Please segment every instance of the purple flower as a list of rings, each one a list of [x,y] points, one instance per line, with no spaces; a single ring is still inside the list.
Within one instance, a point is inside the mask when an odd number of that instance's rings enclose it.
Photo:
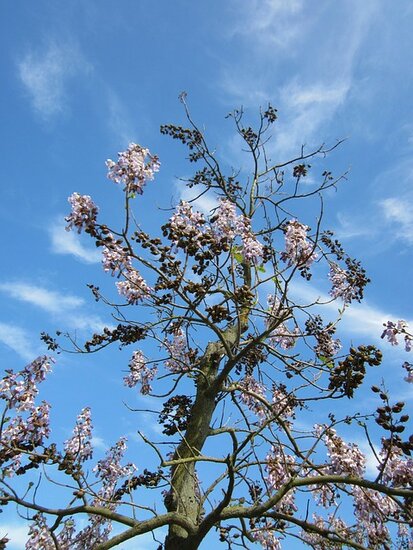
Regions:
[[[281,253],[281,259],[288,264],[288,266],[296,265],[299,267],[309,267],[318,256],[314,251],[314,244],[307,239],[307,234],[310,228],[294,219],[293,219],[286,223],[285,232],[285,251]]]
[[[65,230],[69,231],[74,227],[76,227],[79,234],[84,228],[86,232],[93,233],[98,212],[98,208],[94,203],[89,195],[81,195],[75,191],[68,199],[68,201],[72,207],[72,212],[65,219],[68,223]]]
[[[118,162],[109,159],[105,162],[108,169],[108,178],[117,183],[123,183],[126,191],[130,194],[136,193],[143,194],[143,188],[146,182],[154,179],[154,173],[159,171],[160,165],[158,157],[150,154],[149,150],[134,143],[130,143],[128,149],[125,151],[118,153]]]
[[[125,385],[132,388],[141,383],[141,393],[146,394],[150,393],[152,389],[150,383],[155,377],[157,373],[157,369],[156,365],[151,368],[146,365],[146,360],[142,352],[138,350],[134,352],[131,360],[129,364],[130,373],[124,377],[124,381]]]

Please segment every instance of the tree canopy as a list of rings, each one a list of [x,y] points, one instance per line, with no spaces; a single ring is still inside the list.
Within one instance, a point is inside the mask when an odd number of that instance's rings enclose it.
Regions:
[[[68,231],[86,232],[101,250],[103,270],[115,278],[119,300],[110,299],[97,285],[89,285],[94,298],[104,303],[117,321],[81,344],[69,334],[41,335],[49,350],[91,354],[113,345],[131,350],[128,371],[122,381],[133,391],[152,397],[162,434],[157,441],[147,438],[137,411],[132,411],[139,434],[156,463],[153,469],[141,469],[139,457],[129,455],[126,437],[121,436],[100,460],[94,461],[92,413],[88,403],[80,412],[69,440],[53,443],[49,426],[50,404],[41,400],[40,386],[52,368],[53,357],[41,356],[17,373],[9,369],[0,383],[2,406],[0,462],[0,505],[16,504],[29,514],[31,526],[26,549],[108,549],[146,533],[167,529],[166,540],[153,544],[167,550],[196,550],[215,531],[224,548],[251,548],[255,543],[269,550],[287,547],[295,539],[312,548],[410,548],[413,507],[413,437],[404,435],[409,418],[403,402],[393,402],[378,374],[370,393],[375,404],[369,412],[356,410],[358,391],[382,361],[382,352],[369,342],[345,348],[339,339],[340,321],[354,302],[360,302],[369,279],[360,262],[350,256],[323,222],[324,198],[345,179],[326,170],[325,159],[341,142],[308,151],[304,146],[293,159],[273,161],[270,138],[277,121],[277,110],[270,105],[260,111],[255,128],[246,123],[242,108],[229,114],[249,166],[228,171],[207,141],[206,132],[193,121],[183,93],[186,127],[167,123],[160,132],[185,145],[193,174],[184,181],[192,197],[176,204],[154,236],[145,231],[138,216],[145,201],[145,187],[158,176],[161,161],[146,148],[133,143],[114,160],[107,160],[108,178],[123,190],[124,220],[119,228],[108,227],[100,217],[98,207],[90,196],[74,193],[68,198],[72,209],[66,219]],[[413,339],[404,320],[388,320],[381,337],[395,346],[402,340],[408,353]],[[67,499],[56,507],[37,494],[39,474],[67,491]],[[374,455],[377,467],[374,475],[367,468],[366,448]],[[405,382],[413,382],[413,365],[403,363]],[[327,290],[314,298],[314,280]],[[140,496],[150,492],[151,506]],[[355,442],[364,440],[365,449]]]

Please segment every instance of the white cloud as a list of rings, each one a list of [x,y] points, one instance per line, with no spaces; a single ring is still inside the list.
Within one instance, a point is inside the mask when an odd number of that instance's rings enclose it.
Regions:
[[[106,119],[108,125],[111,130],[121,141],[125,146],[136,139],[137,132],[131,123],[131,117],[126,107],[112,89],[108,89],[108,110]]]
[[[19,282],[0,283],[0,290],[6,293],[13,298],[22,301],[30,303],[50,313],[58,314],[70,310],[76,309],[84,303],[83,299],[78,297],[60,293],[30,284]]]
[[[34,110],[44,118],[47,119],[63,111],[66,99],[66,88],[67,80],[77,74],[89,71],[90,67],[85,61],[77,48],[68,45],[64,46],[53,43],[44,51],[29,51],[18,64],[19,77],[30,97]]]
[[[301,14],[304,4],[304,0],[290,0],[287,2],[284,0],[251,0],[247,3],[243,2],[234,2],[235,12],[241,16],[234,26],[231,32],[249,37],[253,36],[255,40],[262,43],[266,41],[266,47],[270,46],[285,50],[288,49],[293,42],[299,39],[302,19]]]
[[[31,343],[29,334],[25,330],[20,327],[12,325],[8,323],[0,323],[0,342],[17,353],[22,358],[26,361],[32,361],[38,354]]]
[[[86,263],[96,263],[100,261],[101,257],[101,253],[98,249],[86,247],[81,242],[80,237],[76,232],[70,231],[66,231],[61,223],[56,222],[48,229],[52,244],[52,251],[57,254],[68,254],[72,255]]]
[[[349,239],[357,237],[365,237],[374,235],[377,231],[377,228],[372,224],[365,224],[365,216],[363,220],[353,217],[351,217],[339,212],[337,214],[338,226],[334,228],[334,232],[339,239]]]
[[[394,233],[397,237],[413,245],[413,204],[406,195],[403,199],[393,197],[382,200],[379,204],[383,212],[386,221],[393,225],[395,230]]]
[[[28,537],[29,526],[15,523],[9,524],[3,524],[0,529],[0,538],[7,536],[11,541],[7,543],[7,548],[10,550],[20,550],[25,547]]]
[[[345,332],[351,337],[366,336],[377,342],[381,342],[381,336],[383,329],[383,324],[389,320],[394,321],[405,317],[393,313],[384,311],[376,307],[368,305],[366,301],[351,304],[345,311],[339,325],[339,330]],[[338,300],[332,301],[330,297],[313,286],[308,283],[302,282],[295,282],[290,284],[291,294],[294,300],[298,303],[316,304],[317,302],[322,305],[313,307],[321,307],[325,313],[330,312],[333,318],[338,315],[338,311],[342,306],[342,302]],[[407,320],[408,325],[413,327],[413,320]],[[393,349],[398,349],[403,350],[403,345]]]

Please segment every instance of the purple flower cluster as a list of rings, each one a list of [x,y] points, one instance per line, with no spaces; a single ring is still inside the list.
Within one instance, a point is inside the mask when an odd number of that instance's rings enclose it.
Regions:
[[[117,288],[120,295],[125,297],[129,304],[135,304],[149,296],[151,292],[151,288],[147,284],[146,282],[136,269],[132,269],[124,273],[125,280],[116,283]]]
[[[71,205],[72,211],[65,219],[68,223],[65,230],[69,231],[76,226],[78,234],[84,229],[87,232],[93,231],[95,226],[98,212],[98,209],[89,195],[81,195],[75,191],[68,199],[68,201]]]
[[[256,394],[258,396],[263,398],[265,397],[266,389],[264,385],[256,380],[253,376],[247,376],[238,382],[241,389],[240,396],[241,400],[248,408],[250,410],[256,414],[260,419],[264,419],[266,416],[266,409],[264,404],[252,394]]]
[[[285,250],[281,254],[281,259],[288,264],[288,266],[296,265],[301,268],[310,266],[318,257],[314,250],[314,244],[307,239],[307,234],[310,229],[309,227],[301,223],[297,219],[293,219],[286,223],[285,232]]]
[[[206,233],[206,221],[202,213],[193,210],[191,204],[186,201],[181,201],[177,206],[169,222],[172,235],[172,240],[176,245],[182,237],[188,238],[193,242],[198,244],[198,246],[202,246],[202,240]]]
[[[281,445],[276,445],[274,444],[266,458],[266,469],[267,473],[266,480],[272,491],[277,491],[286,483],[291,479],[295,466],[295,458],[291,455],[285,454]],[[285,495],[277,506],[277,510],[283,513],[290,513],[297,510],[294,500],[294,490],[291,490]]]
[[[398,335],[402,335],[404,339],[405,349],[407,352],[411,352],[413,341],[413,337],[408,331],[408,326],[405,320],[398,320],[397,323],[391,321],[387,321],[384,325],[385,328],[380,338],[386,338],[393,345],[398,345],[399,343],[397,337]]]
[[[79,462],[83,462],[91,458],[93,453],[92,442],[92,434],[91,411],[90,407],[84,407],[81,411],[77,418],[72,437],[65,442],[64,445],[65,452],[70,455]]]
[[[160,165],[158,157],[150,154],[149,150],[134,143],[130,143],[127,150],[119,153],[117,163],[110,159],[105,162],[108,169],[108,178],[115,182],[124,184],[126,191],[130,194],[136,193],[143,194],[143,188],[146,182],[154,179],[154,173],[159,171]]]
[[[53,360],[46,356],[41,356],[28,365],[21,372],[6,371],[6,376],[0,380],[0,397],[5,403],[5,411],[0,432],[0,446],[5,452],[2,464],[4,475],[11,476],[20,467],[22,456],[20,449],[34,448],[41,446],[50,433],[49,422],[50,405],[44,401],[39,406],[35,406],[35,399],[38,393],[37,385],[42,382],[50,371]],[[16,415],[11,414],[14,408]]]
[[[152,389],[150,383],[155,377],[157,373],[157,366],[149,367],[147,366],[145,357],[140,350],[134,352],[131,360],[129,364],[129,369],[130,371],[128,375],[124,377],[124,381],[125,385],[131,388],[136,386],[137,384],[141,384],[141,388],[140,392],[143,394],[149,394]]]
[[[327,448],[327,452],[329,459],[328,466],[328,470],[331,474],[344,475],[363,477],[365,472],[366,458],[355,443],[346,444],[343,439],[339,437],[334,429],[330,428],[326,429],[322,426],[316,426],[316,433],[321,436]]]
[[[165,361],[165,365],[171,372],[176,373],[188,372],[190,368],[187,344],[185,335],[182,329],[178,328],[173,333],[171,341],[165,340],[163,344],[169,354],[169,358]]]
[[[330,264],[329,278],[332,283],[332,287],[330,291],[330,296],[335,299],[337,298],[341,298],[345,304],[349,304],[353,299],[357,299],[359,293],[359,289],[354,287],[350,281],[348,272],[344,270],[334,263]]]
[[[213,218],[213,234],[217,242],[230,241],[234,240],[238,235],[241,239],[242,243],[242,255],[247,262],[257,264],[262,260],[264,252],[264,247],[256,238],[252,231],[250,220],[245,216],[236,214],[236,205],[227,199],[221,199],[220,203]]]
[[[112,276],[119,272],[124,276],[125,280],[116,283],[117,288],[120,295],[125,297],[130,304],[135,304],[142,300],[150,295],[151,289],[137,270],[133,268],[131,259],[126,248],[122,246],[121,241],[114,239],[111,233],[106,238],[106,244],[103,249],[103,254],[102,262],[104,271],[111,272]]]

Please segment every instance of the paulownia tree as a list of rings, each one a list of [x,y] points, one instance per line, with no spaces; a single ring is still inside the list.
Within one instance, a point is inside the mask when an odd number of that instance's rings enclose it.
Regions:
[[[354,398],[370,367],[379,367],[383,354],[372,344],[344,349],[335,334],[351,302],[361,300],[368,277],[359,262],[349,257],[331,232],[322,229],[323,195],[342,180],[319,168],[322,159],[338,145],[300,152],[295,159],[274,163],[269,156],[269,134],[278,116],[272,105],[261,111],[256,130],[245,124],[242,109],[230,114],[250,164],[250,171],[225,173],[216,153],[209,148],[203,131],[194,123],[182,95],[188,127],[163,125],[160,132],[185,144],[195,173],[185,183],[192,191],[193,200],[179,202],[156,235],[147,234],[134,213],[135,202],[142,208],[144,187],[161,167],[157,157],[133,142],[115,161],[107,160],[108,178],[123,188],[124,222],[118,230],[104,225],[90,196],[74,193],[69,199],[72,209],[67,219],[67,229],[87,233],[102,251],[103,270],[116,277],[120,304],[107,299],[97,286],[89,285],[96,300],[104,301],[118,320],[118,325],[93,335],[83,346],[72,338],[71,344],[78,353],[92,353],[113,344],[131,349],[125,385],[159,400],[158,415],[165,439],[157,442],[140,433],[158,464],[152,469],[137,470],[142,458],[127,457],[127,440],[122,436],[99,461],[93,461],[91,410],[86,405],[76,420],[72,437],[60,444],[50,442],[49,403],[38,401],[38,387],[50,370],[53,359],[41,356],[19,372],[7,371],[0,383],[0,395],[4,406],[1,421],[1,506],[13,503],[28,514],[31,524],[26,549],[108,549],[146,533],[167,529],[167,537],[158,547],[167,550],[197,549],[213,530],[225,548],[250,548],[256,543],[269,550],[287,547],[292,536],[311,548],[412,548],[413,492],[413,439],[402,436],[408,419],[402,402],[393,403],[383,385],[371,387],[378,407],[368,414],[354,412]],[[64,476],[68,497],[61,508],[53,508],[38,495],[36,477],[42,471],[51,483],[56,475]],[[378,464],[376,475],[366,475],[366,456],[356,444],[340,435],[350,423],[356,438],[369,444]],[[412,339],[405,322],[388,322],[382,335],[394,345],[402,338],[409,352]],[[313,286],[312,276],[329,284],[329,297],[306,301],[297,289]],[[204,195],[216,201],[210,212],[200,211],[196,206]],[[58,352],[63,343],[43,333],[48,349]],[[406,382],[413,382],[413,366],[405,362]],[[296,212],[314,216],[311,229]],[[344,410],[347,403],[348,411],[338,416],[330,412]],[[7,536],[0,544],[6,548]]]

